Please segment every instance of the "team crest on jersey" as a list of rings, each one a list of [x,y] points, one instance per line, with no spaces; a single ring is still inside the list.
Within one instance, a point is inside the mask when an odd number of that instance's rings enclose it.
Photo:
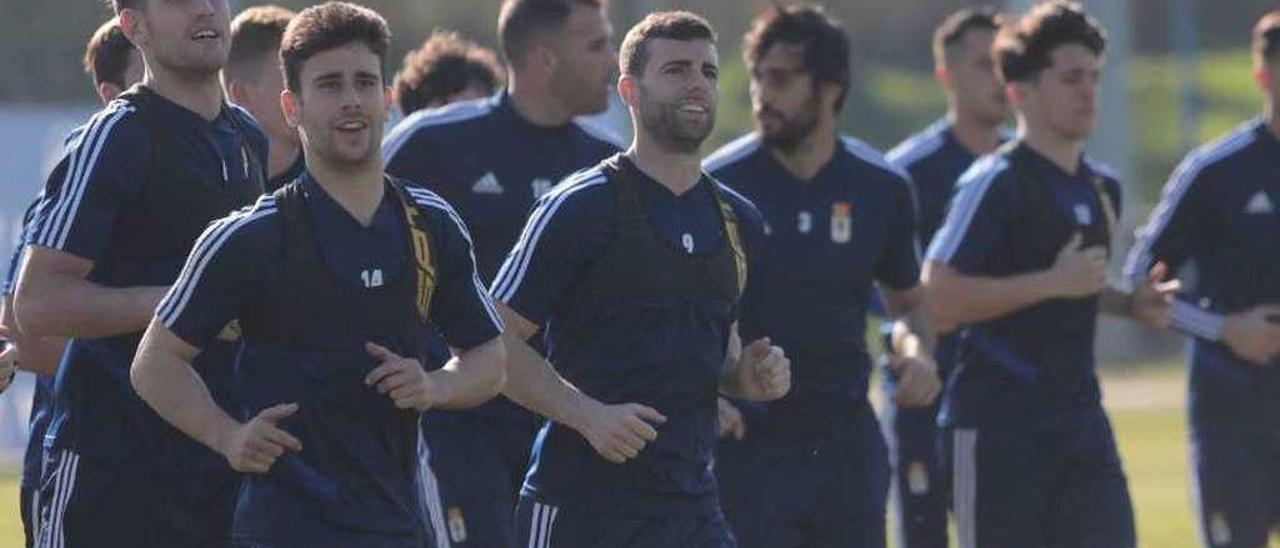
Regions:
[[[847,202],[834,202],[832,206],[830,224],[830,233],[832,242],[842,244],[847,243],[851,240],[852,232],[851,205]]]
[[[465,542],[468,536],[462,510],[458,507],[450,507],[447,512],[447,523],[450,539],[455,543]]]
[[[531,185],[533,196],[535,199],[539,198],[549,192],[554,185],[553,180],[546,178],[537,178],[532,181]]]
[[[1079,203],[1074,206],[1073,210],[1077,223],[1082,226],[1087,226],[1092,224],[1092,212],[1088,205],[1083,203]]]

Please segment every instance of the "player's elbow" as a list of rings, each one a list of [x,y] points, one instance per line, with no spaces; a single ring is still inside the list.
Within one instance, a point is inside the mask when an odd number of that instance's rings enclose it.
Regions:
[[[935,331],[942,334],[954,331],[962,322],[962,311],[964,300],[963,289],[957,277],[950,267],[936,262],[932,261],[926,263],[922,278],[922,282],[927,294],[924,300],[934,324]]]
[[[58,308],[54,299],[50,298],[42,281],[29,281],[24,279],[18,286],[14,299],[14,313],[19,329],[25,334],[32,337],[51,337],[61,335]]]
[[[487,350],[485,373],[482,378],[481,384],[483,388],[484,399],[489,399],[499,395],[506,386],[507,380],[507,373],[506,369],[507,355],[506,347],[501,338],[497,337],[486,345],[493,347]]]

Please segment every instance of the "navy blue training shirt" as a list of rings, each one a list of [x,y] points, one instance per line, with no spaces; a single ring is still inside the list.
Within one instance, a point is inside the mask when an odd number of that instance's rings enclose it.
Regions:
[[[1172,271],[1192,261],[1197,267],[1197,282],[1184,297],[1199,307],[1218,314],[1234,313],[1262,304],[1280,304],[1280,141],[1268,128],[1263,118],[1246,123],[1222,138],[1190,153],[1169,179],[1160,202],[1130,254],[1126,266],[1126,278],[1140,283],[1154,262],[1163,261]]]
[[[1009,149],[981,158],[962,176],[945,223],[932,240],[926,259],[944,263],[969,276],[1004,277],[1048,269],[1075,231],[1085,234],[1084,246],[1111,245],[1108,208],[1118,217],[1121,209],[1119,182],[1107,168],[1083,156],[1074,175],[1068,173],[1021,141]],[[960,381],[988,385],[1007,392],[960,397],[962,406],[985,398],[999,401],[991,405],[1018,403],[1044,412],[1097,404],[1099,399],[1093,346],[1098,314],[1097,296],[1084,298],[1047,300],[1005,315],[968,326],[963,336]],[[1013,410],[1007,419],[1030,418],[1033,412],[1020,417]],[[1021,167],[1015,168],[1014,154],[1021,155]]]
[[[602,509],[623,514],[658,515],[713,511],[717,504],[715,480],[709,469],[716,438],[716,381],[701,383],[723,367],[730,326],[708,303],[672,297],[645,302],[624,302],[599,311],[566,306],[589,268],[604,256],[617,233],[618,218],[613,187],[598,166],[573,175],[540,199],[492,287],[493,295],[545,330],[550,360],[561,374],[586,394],[607,404],[640,403],[653,407],[669,419],[657,427],[658,439],[643,450],[638,458],[618,466],[601,458],[579,433],[551,421],[540,431],[523,493],[555,506]],[[693,188],[678,196],[622,158],[620,164],[631,176],[648,206],[649,222],[662,240],[690,255],[704,256],[720,252],[727,243],[712,185],[720,184],[705,176]],[[738,217],[739,233],[748,256],[758,248],[764,225],[757,209],[747,200],[723,185],[719,187]]]
[[[265,165],[250,158],[267,158],[267,138],[249,114],[238,107],[225,104],[213,122],[138,85],[131,92],[150,94],[151,100],[144,105],[126,94],[95,114],[76,134],[50,176],[28,243],[61,251],[95,262],[87,281],[114,287],[169,285],[177,276],[188,250],[172,250],[173,234],[154,234],[155,240],[130,241],[127,251],[137,258],[114,262],[106,255],[117,231],[140,220],[124,214],[136,206],[142,194],[176,182],[147,180],[156,144],[140,109],[153,109],[144,114],[165,124],[165,149],[181,155],[164,161],[183,164],[206,180],[247,195],[260,192],[257,181],[265,180]],[[57,376],[53,417],[45,442],[48,447],[73,450],[92,460],[149,468],[156,462],[161,470],[226,469],[224,460],[165,424],[135,394],[129,380],[129,369],[140,338],[141,332],[113,337],[71,340]],[[214,395],[225,401],[230,371],[231,345],[216,345],[203,359]],[[111,261],[123,268],[103,268]],[[185,192],[171,187],[167,192]]]
[[[24,488],[33,488],[37,486],[41,475],[43,438],[50,419],[50,410],[53,387],[53,377],[46,375],[36,375],[28,423],[28,431],[29,437],[24,455],[21,483]],[[40,202],[44,198],[42,193],[28,207],[25,213],[20,239],[15,245],[11,253],[7,269],[0,292],[6,298],[12,296],[22,255],[25,248],[32,219]]]
[[[840,136],[832,159],[811,180],[798,180],[777,162],[755,132],[730,143],[707,159],[705,166],[714,175],[758,205],[770,229],[758,253],[751,255],[750,281],[743,301],[740,329],[744,343],[766,335],[785,350],[792,361],[792,391],[778,402],[745,406],[749,415],[756,415],[758,433],[777,436],[828,435],[843,411],[855,408],[849,403],[865,401],[871,364],[865,345],[865,323],[873,281],[896,291],[916,287],[920,270],[912,191],[906,175],[886,162],[878,152],[852,137]]]

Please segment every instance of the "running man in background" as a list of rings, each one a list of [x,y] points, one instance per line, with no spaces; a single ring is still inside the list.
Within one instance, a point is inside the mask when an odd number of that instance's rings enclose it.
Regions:
[[[513,247],[535,199],[549,191],[554,183],[621,150],[619,139],[576,117],[605,111],[617,57],[613,48],[613,33],[601,0],[505,0],[498,19],[498,35],[507,67],[506,90],[492,97],[414,113],[400,123],[384,140],[383,151],[389,173],[423,184],[455,206],[473,233],[480,278],[491,283],[508,251]],[[453,544],[468,548],[514,548],[518,545],[511,513],[528,467],[530,451],[542,419],[501,397],[475,410],[428,413],[424,427],[433,470],[438,475]],[[440,347],[439,354],[447,358],[448,350]]]
[[[905,407],[929,406],[941,388],[931,358],[933,334],[924,313],[913,198],[908,178],[865,143],[837,132],[837,121],[850,87],[850,45],[842,27],[817,6],[805,4],[770,8],[757,17],[744,39],[744,57],[751,76],[750,93],[758,130],[725,146],[706,160],[705,167],[715,177],[758,204],[770,229],[759,251],[751,256],[751,282],[742,304],[741,333],[745,340],[768,336],[788,350],[794,365],[794,389],[780,401],[757,404],[737,402],[745,421],[745,435],[720,441],[716,464],[726,516],[743,548],[791,546],[870,547],[885,546],[885,505],[890,481],[885,443],[867,395],[872,361],[865,347],[865,320],[874,283],[879,285],[889,314],[903,321],[897,356],[889,369],[899,378],[898,403]]]
[[[418,460],[420,413],[430,408],[475,405],[495,395],[503,383],[505,355],[498,313],[476,274],[467,230],[451,207],[434,194],[384,174],[379,145],[391,100],[383,70],[390,34],[381,15],[353,4],[332,2],[301,11],[291,22],[280,46],[288,90],[281,99],[287,121],[300,130],[307,166],[298,179],[246,208],[212,224],[197,243],[178,280],[158,308],[133,365],[133,381],[142,397],[167,421],[225,457],[244,477],[231,534],[236,547],[420,548],[435,545],[421,509]],[[234,418],[217,404],[192,367],[200,354],[233,318],[244,328],[234,383],[246,413]],[[459,354],[443,367],[428,374],[422,366],[430,324],[436,325]]]
[[[932,44],[934,76],[946,95],[948,107],[946,116],[898,145],[886,155],[886,160],[909,173],[917,194],[919,239],[926,246],[944,220],[955,183],[978,157],[994,151],[1003,139],[1001,128],[1007,116],[1006,99],[991,56],[991,47],[1002,20],[993,8],[966,8],[948,16],[935,31]],[[937,455],[936,421],[938,405],[912,409],[894,405],[895,382],[893,376],[885,375],[883,419],[894,473],[891,505],[897,517],[897,545],[904,548],[947,548],[947,490]],[[935,354],[939,377],[944,383],[950,371],[957,339],[953,334],[939,337]]]
[[[397,107],[405,117],[421,110],[438,108],[455,102],[479,99],[491,96],[505,85],[505,71],[494,52],[452,31],[435,30],[420,47],[405,54],[400,71],[396,73],[392,85],[393,97]]]
[[[977,162],[961,177],[949,214],[928,248],[924,277],[940,328],[966,327],[940,414],[952,448],[952,491],[958,545],[962,548],[1064,547],[1127,548],[1136,545],[1128,487],[1107,415],[1102,407],[1093,351],[1098,313],[1133,315],[1156,325],[1162,322],[1174,289],[1147,279],[1130,294],[1108,287],[1105,273],[1120,211],[1120,184],[1108,171],[1083,155],[1082,146],[1096,125],[1099,80],[1106,41],[1101,28],[1078,4],[1058,1],[1037,5],[1020,22],[1002,27],[995,44],[997,67],[1018,120],[1017,140]]]
[[[1130,254],[1125,277],[1138,284],[1155,265],[1168,275],[1191,263],[1197,268],[1196,282],[1172,305],[1171,326],[1191,336],[1189,413],[1194,486],[1203,544],[1206,548],[1263,547],[1280,524],[1280,500],[1275,499],[1280,480],[1280,448],[1272,441],[1280,430],[1280,262],[1280,106],[1280,10],[1265,14],[1254,28],[1252,42],[1255,80],[1265,94],[1263,113],[1227,135],[1190,153],[1169,179],[1162,198]]]
[[[279,56],[279,47],[286,28],[294,13],[277,5],[249,7],[235,16],[231,23],[231,42],[228,60],[222,71],[222,82],[227,98],[250,113],[261,125],[269,140],[267,164],[268,181],[264,190],[270,192],[296,179],[303,169],[303,159],[297,130],[285,121],[281,108],[281,95],[284,85]]]
[[[569,548],[594,546],[722,548],[736,545],[721,512],[712,464],[715,439],[717,391],[756,401],[784,396],[790,385],[789,361],[766,337],[744,347],[737,336],[736,315],[748,273],[748,256],[757,251],[764,224],[753,205],[700,170],[698,149],[714,126],[719,71],[714,32],[703,18],[684,11],[650,14],[628,32],[621,49],[619,94],[630,110],[636,134],[631,148],[567,179],[540,200],[492,286],[508,325],[508,397],[552,419],[541,430],[516,514],[521,546]],[[549,362],[524,342],[545,327]]]
[[[224,102],[217,75],[227,57],[230,14],[225,1],[172,3],[153,0],[117,0],[114,4],[122,31],[141,53],[144,78],[92,118],[71,144],[46,185],[46,197],[33,225],[15,297],[18,326],[30,336],[72,336],[58,371],[41,486],[41,542],[62,546],[226,546],[237,479],[225,461],[164,423],[137,397],[129,383],[128,370],[139,339],[166,287],[174,281],[190,248],[206,224],[260,195],[265,177],[266,138],[249,114]],[[199,369],[221,404],[228,406],[233,345],[223,342],[204,355]]]
[[[14,246],[2,290],[4,299],[0,307],[0,333],[7,342],[6,357],[25,370],[37,374],[32,397],[27,446],[24,456],[21,486],[21,511],[27,547],[34,546],[39,527],[38,492],[42,466],[44,435],[50,420],[54,377],[66,343],[64,337],[28,337],[21,332],[14,316],[12,295],[22,256],[38,206],[44,195],[42,191],[29,207],[24,217],[21,240]],[[83,63],[86,73],[90,76],[94,89],[104,106],[142,78],[143,68],[141,56],[124,35],[117,19],[113,17],[98,28],[87,43]],[[68,142],[74,141],[79,133],[68,136]]]

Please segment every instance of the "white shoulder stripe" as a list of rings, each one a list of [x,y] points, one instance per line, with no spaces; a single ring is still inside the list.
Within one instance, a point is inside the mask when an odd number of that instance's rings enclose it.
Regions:
[[[951,206],[951,210],[942,226],[935,235],[927,251],[927,259],[949,262],[965,237],[976,213],[979,209],[988,190],[997,176],[1008,168],[1009,162],[1000,156],[992,155],[980,160],[961,176]]]
[[[484,283],[480,278],[474,266],[476,262],[474,251],[474,245],[466,225],[453,207],[437,195],[425,189],[415,189],[410,186],[409,191],[415,202],[422,207],[428,207],[440,210],[446,213],[468,243],[470,258],[473,268],[473,284],[479,299],[485,308],[486,312],[494,326],[501,331],[505,331],[505,326]]]
[[[616,147],[620,150],[626,148],[626,144],[619,134],[593,119],[581,118],[574,118],[573,123],[589,135],[599,140],[610,144]]]
[[[432,109],[425,109],[410,114],[392,129],[383,140],[381,152],[384,160],[388,160],[399,151],[402,146],[421,131],[433,127],[477,118],[492,112],[496,103],[496,97],[490,97],[459,102]]]
[[[559,185],[541,199],[530,216],[516,243],[501,267],[494,280],[492,292],[495,298],[503,302],[510,302],[523,279],[543,231],[560,207],[573,195],[584,189],[607,183],[607,179],[598,168],[578,173],[574,178]]]
[[[864,142],[858,139],[848,136],[842,135],[840,139],[846,151],[863,160],[902,177],[903,182],[910,183],[910,176],[904,169],[885,160],[884,156],[877,150]]]
[[[725,145],[707,157],[703,162],[703,170],[709,172],[717,170],[727,165],[735,162],[760,149],[762,145],[762,140],[758,132],[752,132],[738,138]]]
[[[1241,150],[1255,141],[1257,135],[1251,130],[1240,131],[1236,134],[1201,148],[1187,156],[1184,160],[1174,171],[1164,189],[1160,201],[1151,214],[1149,223],[1139,232],[1138,239],[1126,260],[1124,271],[1126,281],[1133,282],[1143,279],[1146,273],[1146,269],[1152,258],[1152,248],[1166,230],[1183,198],[1205,168],[1222,159]]]
[[[62,182],[54,195],[49,197],[51,202],[48,206],[47,215],[36,239],[36,244],[56,249],[63,249],[88,182],[97,166],[98,158],[114,127],[128,114],[137,110],[132,106],[118,106],[113,110],[105,110],[96,115],[86,130],[78,139]]]
[[[932,154],[941,148],[945,142],[944,134],[949,126],[945,118],[935,122],[922,131],[910,137],[889,151],[885,156],[886,161],[905,170],[918,161],[927,156]]]
[[[217,252],[236,231],[254,221],[275,213],[277,210],[274,199],[270,194],[260,197],[256,204],[237,211],[228,216],[213,222],[197,240],[177,280],[162,300],[157,310],[157,318],[167,327],[171,328],[184,309],[198,284],[205,269]]]

